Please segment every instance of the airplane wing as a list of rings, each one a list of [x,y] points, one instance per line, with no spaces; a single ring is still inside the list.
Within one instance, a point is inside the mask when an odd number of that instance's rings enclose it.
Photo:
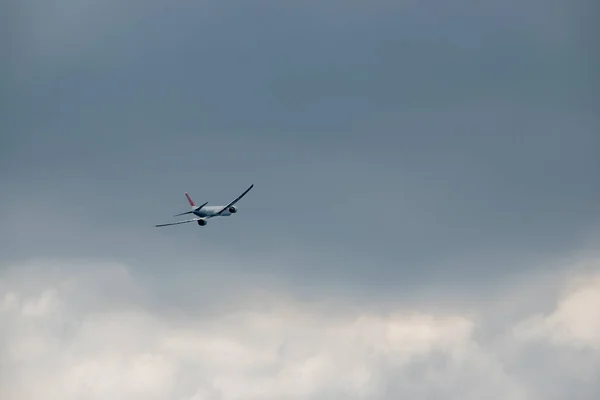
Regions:
[[[155,225],[155,227],[161,227],[175,225],[186,223],[193,222],[203,219],[204,218],[194,218],[192,219],[181,221],[170,223]]]
[[[254,185],[253,184],[247,189],[239,196],[233,201],[219,211],[216,215],[221,215],[223,212],[236,203],[243,197],[252,189]]]

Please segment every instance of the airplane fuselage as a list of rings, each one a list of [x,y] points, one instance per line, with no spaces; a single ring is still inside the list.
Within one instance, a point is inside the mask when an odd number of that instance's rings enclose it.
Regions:
[[[192,213],[198,217],[204,218],[208,218],[216,216],[217,214],[224,206],[205,206],[198,210]],[[231,206],[220,214],[219,216],[229,216],[236,213],[238,209],[234,206]]]

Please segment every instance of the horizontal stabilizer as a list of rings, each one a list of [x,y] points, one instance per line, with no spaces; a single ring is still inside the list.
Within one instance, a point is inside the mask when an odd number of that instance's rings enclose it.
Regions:
[[[190,211],[181,213],[173,216],[179,216],[189,214],[195,213],[194,212],[199,210],[209,203],[207,202],[201,205],[202,206],[197,207]]]

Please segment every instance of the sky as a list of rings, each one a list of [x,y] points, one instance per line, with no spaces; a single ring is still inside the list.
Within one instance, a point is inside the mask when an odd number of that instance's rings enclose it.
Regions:
[[[12,0],[1,4],[0,126],[0,399],[160,399],[193,400],[273,399],[597,399],[600,393],[600,279],[600,180],[599,56],[595,44],[598,7],[592,0],[428,1],[195,1],[35,0],[25,3]],[[184,191],[198,203],[227,204],[252,183],[256,186],[240,203],[236,216],[212,220],[204,227],[190,224],[158,229],[152,225],[176,220],[172,215],[189,210]]]

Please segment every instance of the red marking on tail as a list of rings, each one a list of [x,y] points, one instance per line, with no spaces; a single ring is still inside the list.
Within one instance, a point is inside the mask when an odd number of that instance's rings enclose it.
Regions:
[[[190,206],[195,207],[195,205],[193,201],[189,195],[187,194],[189,193],[185,193],[185,195],[190,205]]]

